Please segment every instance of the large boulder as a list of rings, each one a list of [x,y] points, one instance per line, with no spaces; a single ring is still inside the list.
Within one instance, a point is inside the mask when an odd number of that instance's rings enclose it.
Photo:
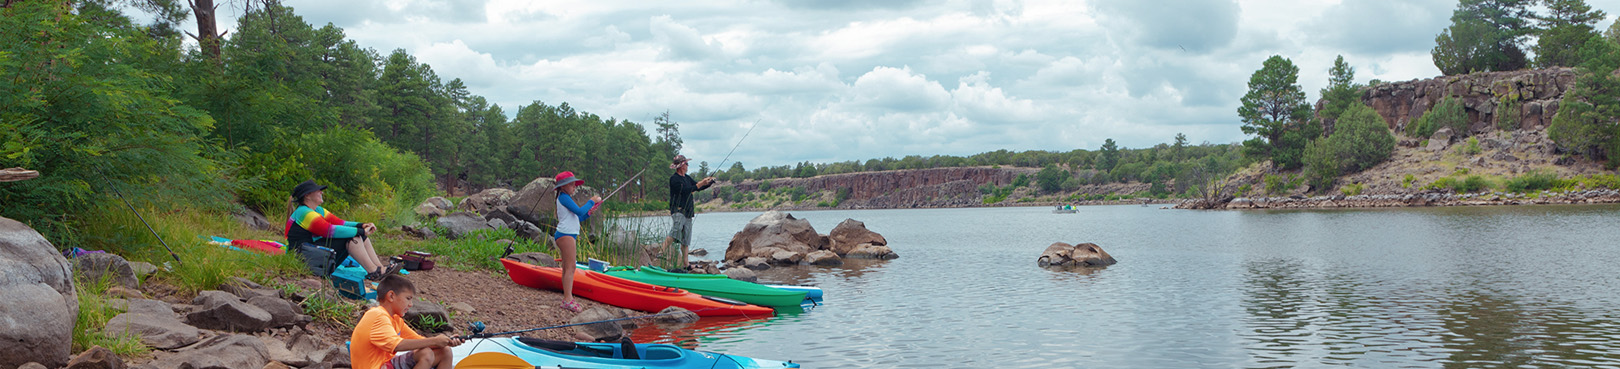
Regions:
[[[828,235],[830,242],[829,249],[839,255],[844,256],[863,245],[886,246],[887,242],[883,236],[867,229],[863,222],[847,219],[835,227]]]
[[[222,334],[205,340],[172,355],[152,362],[148,366],[160,369],[174,369],[191,368],[195,369],[230,368],[263,368],[269,361],[269,351],[258,338],[250,335]]]
[[[440,217],[444,215],[445,211],[431,204],[425,203],[417,205],[413,210],[419,217],[428,218]]]
[[[509,189],[501,188],[492,188],[480,192],[467,197],[460,202],[456,208],[462,211],[470,211],[482,214],[486,214],[496,209],[507,206],[511,199],[515,197],[517,193]]]
[[[449,313],[445,308],[436,302],[419,299],[404,313],[402,317],[406,322],[410,323],[419,331],[424,333],[444,331],[450,329]]]
[[[604,342],[617,341],[626,335],[624,328],[619,324],[612,322],[603,322],[576,326],[576,332],[584,335],[591,340]],[[594,307],[581,312],[570,319],[569,324],[576,324],[622,318],[612,310],[599,307]]]
[[[39,233],[20,222],[0,217],[0,291],[4,291],[5,297],[0,299],[0,343],[0,367],[16,367],[33,361],[51,368],[66,366],[71,351],[72,339],[79,307],[73,281],[74,275],[70,263]]]
[[[755,250],[767,248],[776,248],[796,253],[804,254],[825,249],[829,242],[827,236],[818,234],[807,220],[795,218],[789,213],[777,211],[769,211],[751,220],[744,228],[733,236],[725,253],[725,260],[736,261],[752,257],[763,257],[770,258],[772,254],[759,254]]]
[[[519,190],[508,202],[505,210],[519,219],[542,225],[554,225],[556,221],[556,207],[557,195],[553,187],[555,183],[554,179],[549,177],[541,177],[532,181]],[[602,194],[594,188],[587,186],[580,186],[572,197],[579,206],[586,203],[590,197]],[[587,221],[588,226],[602,226],[602,217],[593,217]],[[585,178],[586,183],[591,183],[591,178]]]
[[[520,220],[506,211],[498,209],[494,209],[487,212],[483,212],[485,220],[500,220],[505,224],[509,225],[514,224]]]
[[[435,196],[427,199],[422,204],[428,204],[433,206],[439,209],[447,212],[453,210],[453,204],[448,200],[442,197]]]
[[[121,256],[109,253],[91,253],[75,257],[72,261],[75,275],[79,283],[92,284],[98,283],[105,279],[113,286],[121,286],[132,289],[139,289],[139,280],[130,264]]]
[[[458,239],[470,232],[481,230],[493,229],[486,220],[474,213],[468,212],[457,212],[438,218],[436,222],[441,227],[446,229],[450,233],[446,236],[451,239]]]
[[[256,306],[243,302],[235,295],[221,291],[203,291],[194,299],[193,304],[200,306],[197,310],[186,315],[186,322],[200,328],[241,332],[256,332],[270,327],[274,318],[270,313]]]
[[[1072,245],[1066,243],[1058,242],[1050,245],[1037,260],[1038,267],[1084,267],[1105,266],[1115,264],[1116,260],[1097,245],[1092,243],[1083,243]]]
[[[550,235],[545,234],[539,227],[527,221],[519,220],[509,225],[516,233],[520,237],[536,242],[543,243],[551,240]]]

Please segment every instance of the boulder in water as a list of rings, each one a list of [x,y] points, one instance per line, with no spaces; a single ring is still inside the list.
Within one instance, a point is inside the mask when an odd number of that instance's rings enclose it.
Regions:
[[[734,235],[725,253],[725,260],[736,261],[752,257],[764,257],[769,258],[776,252],[760,253],[755,250],[769,248],[776,248],[796,253],[804,254],[819,250],[824,250],[829,243],[828,237],[817,233],[807,220],[795,218],[789,213],[777,211],[769,211],[751,220],[744,229]]]
[[[1049,246],[1037,260],[1037,264],[1042,267],[1088,267],[1105,266],[1115,264],[1116,260],[1097,245],[1092,243],[1083,243],[1072,245],[1066,243],[1058,242]]]
[[[828,235],[830,242],[829,249],[839,255],[844,256],[863,245],[869,245],[882,246],[887,245],[886,239],[881,235],[866,228],[865,223],[851,219],[846,219],[835,227]]]

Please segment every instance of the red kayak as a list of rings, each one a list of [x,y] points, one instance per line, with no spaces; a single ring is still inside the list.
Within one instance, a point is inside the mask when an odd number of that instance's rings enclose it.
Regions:
[[[736,316],[761,317],[771,316],[775,312],[772,308],[694,294],[677,288],[652,285],[611,276],[584,269],[575,269],[573,292],[578,296],[615,306],[649,312],[657,312],[671,306],[677,306],[691,311],[700,316]],[[557,267],[542,267],[507,259],[500,259],[513,281],[517,284],[533,288],[561,291],[562,269]]]

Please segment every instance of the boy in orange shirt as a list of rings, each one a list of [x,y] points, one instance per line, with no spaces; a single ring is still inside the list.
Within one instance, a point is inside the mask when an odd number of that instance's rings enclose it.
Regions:
[[[428,338],[421,336],[404,323],[402,316],[412,306],[415,289],[410,281],[398,275],[388,275],[378,285],[379,306],[366,311],[351,336],[351,360],[353,368],[366,369],[425,369],[430,368],[451,369],[452,353],[450,347],[461,344],[461,340],[444,335]]]

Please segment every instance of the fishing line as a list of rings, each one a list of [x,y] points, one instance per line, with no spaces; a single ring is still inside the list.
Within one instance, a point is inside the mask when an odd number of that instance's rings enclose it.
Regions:
[[[749,129],[745,134],[734,146],[719,165],[712,169],[718,171],[723,170],[724,165],[729,158],[746,138],[748,137],[752,130],[758,126],[760,119],[756,119],[756,121]]]

